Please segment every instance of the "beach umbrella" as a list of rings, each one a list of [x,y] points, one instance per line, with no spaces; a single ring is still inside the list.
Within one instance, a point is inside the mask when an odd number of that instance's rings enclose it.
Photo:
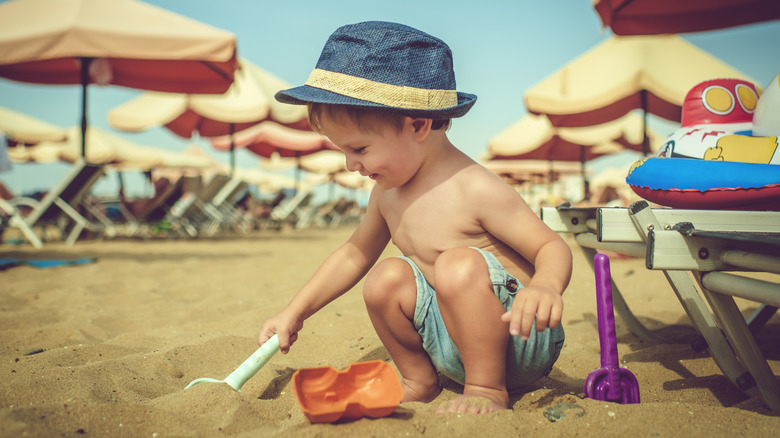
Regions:
[[[147,162],[152,161],[156,163],[157,159],[149,156],[148,151],[136,144],[106,132],[98,128],[90,126],[87,130],[88,146],[86,158],[88,162],[100,164],[118,164],[124,162]],[[9,155],[12,161],[19,162],[31,161],[44,163],[60,161],[71,163],[78,161],[81,157],[80,127],[74,126],[67,130],[67,139],[63,141],[43,141],[31,146],[19,145],[9,148]]]
[[[610,27],[613,33],[619,35],[647,35],[695,32],[726,28],[754,23],[780,19],[780,7],[777,0],[650,0],[594,0],[593,5],[604,27]]]
[[[190,157],[157,148],[146,146],[141,146],[95,127],[91,126],[88,129],[88,146],[86,158],[91,163],[111,165],[118,168],[147,170],[156,167],[182,167],[205,168],[213,165],[213,161],[195,157]],[[45,141],[29,146],[18,144],[8,149],[10,159],[14,162],[29,162],[48,163],[62,161],[72,163],[78,161],[81,157],[80,127],[74,126],[66,131],[67,137],[66,141]]]
[[[690,88],[705,80],[720,77],[738,78],[755,81],[676,35],[654,36],[611,37],[564,66],[526,91],[524,98],[529,113],[547,115],[554,126],[579,127],[600,124],[616,119],[635,109],[641,109],[646,120],[646,114],[652,114],[671,121],[680,121],[683,100]],[[642,150],[644,154],[649,154],[649,144],[645,142]]]
[[[482,160],[482,164],[489,170],[495,173],[500,174],[530,175],[535,174],[545,174],[550,169],[551,164],[555,166],[556,172],[563,174],[581,173],[581,169],[577,162],[561,162],[542,160],[499,160],[489,159],[487,160]]]
[[[260,159],[259,164],[262,169],[274,171],[282,171],[296,168],[298,165],[298,160],[293,157],[283,157],[277,152],[272,152],[270,158]]]
[[[267,193],[272,193],[287,189],[292,189],[296,187],[296,182],[293,178],[274,172],[269,172],[254,168],[237,168],[235,172],[235,176],[243,181],[257,186],[259,191]],[[301,190],[310,190],[308,185]]]
[[[582,169],[578,162],[538,160],[508,160],[484,159],[480,161],[487,169],[509,181],[524,182],[547,177],[550,180],[554,180],[557,175],[564,174],[577,174],[582,173]],[[590,170],[585,170],[586,174],[590,174]],[[536,176],[541,178],[534,178]]]
[[[344,171],[337,173],[333,176],[333,180],[342,187],[362,190],[371,191],[375,184],[375,181],[357,172]]]
[[[300,167],[309,172],[333,175],[342,172],[347,172],[345,155],[341,151],[329,150],[325,150],[304,156],[300,158]]]
[[[587,180],[585,174],[586,162],[598,157],[628,149],[641,151],[645,136],[643,120],[632,112],[617,119],[599,125],[571,128],[553,126],[547,116],[528,114],[489,141],[487,158],[495,160],[541,160],[565,162],[579,162],[582,170],[583,185],[585,192],[584,197],[588,197]],[[656,150],[660,147],[661,140],[654,132],[648,131],[647,135],[651,140],[651,149]]]
[[[290,128],[271,121],[263,121],[247,129],[236,132],[234,136],[226,135],[208,138],[213,147],[219,150],[228,150],[232,143],[236,147],[243,147],[261,157],[269,158],[273,156],[284,157],[298,157],[325,150],[338,150],[324,135],[309,131]]]
[[[553,188],[553,183],[558,180],[561,175],[585,174],[586,176],[591,174],[590,169],[583,169],[580,163],[572,161],[556,161],[525,159],[524,160],[496,159],[491,159],[490,155],[485,154],[480,160],[487,169],[501,177],[509,184],[521,186],[527,183],[534,184],[548,184],[551,193]]]
[[[299,167],[309,173],[305,180],[312,185],[330,183],[330,189],[329,198],[333,199],[335,191],[336,176],[340,174],[347,174],[352,173],[347,170],[345,156],[341,151],[329,150],[325,150],[304,156],[299,159]],[[350,179],[346,178],[342,181],[347,181]],[[355,173],[359,176],[361,174]]]
[[[584,162],[603,155],[627,149],[641,151],[644,138],[643,120],[633,112],[611,121],[597,125],[582,127],[554,127],[546,115],[527,115],[491,139],[488,144],[488,155],[493,159],[530,159]],[[648,131],[652,146],[656,151],[660,145],[660,139],[653,131]]]
[[[65,130],[59,127],[15,111],[0,107],[0,132],[6,137],[6,141],[12,145],[17,143],[28,144],[34,144],[43,141],[60,141],[65,140],[67,134]]]
[[[238,60],[240,68],[235,74],[235,81],[224,94],[192,94],[148,92],[113,109],[108,114],[108,123],[116,129],[135,132],[163,126],[182,138],[192,138],[195,133],[201,137],[227,136],[232,139],[232,134],[267,120],[298,129],[309,130],[306,107],[283,104],[275,100],[273,96],[279,90],[290,88],[289,84],[242,58]],[[231,141],[231,168],[235,168],[234,145]]]
[[[271,121],[264,121],[232,135],[213,137],[209,139],[213,147],[219,150],[229,150],[233,147],[242,147],[261,157],[269,159],[283,157],[288,158],[293,157],[297,160],[295,180],[300,182],[300,157],[322,151],[338,149],[324,136],[315,132],[290,128]]]
[[[236,40],[233,34],[151,5],[135,0],[17,0],[0,4],[0,76],[17,81],[44,84],[80,84],[82,88],[81,126],[82,150],[86,144],[87,124],[87,90],[89,84],[114,85],[147,90],[188,93],[224,93],[232,83],[236,62]]]

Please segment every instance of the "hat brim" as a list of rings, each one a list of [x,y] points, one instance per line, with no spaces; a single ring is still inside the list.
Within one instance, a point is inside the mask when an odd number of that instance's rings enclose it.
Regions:
[[[467,113],[476,101],[477,96],[472,94],[458,92],[458,105],[447,108],[431,110],[398,108],[355,98],[306,85],[297,87],[275,93],[276,100],[283,103],[298,105],[305,105],[311,102],[315,103],[334,104],[364,107],[406,115],[410,117],[415,117],[435,119],[445,119],[461,117]]]

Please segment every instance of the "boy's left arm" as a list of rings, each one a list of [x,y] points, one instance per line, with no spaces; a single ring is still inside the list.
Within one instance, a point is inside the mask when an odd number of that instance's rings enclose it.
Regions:
[[[563,304],[562,294],[570,279],[572,270],[572,255],[569,246],[539,218],[513,189],[502,182],[500,187],[493,186],[488,190],[484,186],[479,202],[480,206],[477,215],[485,230],[512,248],[534,265],[535,271],[529,282],[517,294],[511,309],[502,316],[502,320],[509,323],[509,331],[514,336],[520,335],[524,339],[528,339],[536,318],[536,331],[557,327],[562,318]]]
[[[556,235],[554,239],[549,240],[538,249],[535,258],[530,259],[535,267],[535,272],[529,283],[517,293],[511,309],[502,316],[502,320],[510,323],[509,330],[513,336],[519,335],[526,341],[529,337],[536,317],[536,330],[540,332],[548,328],[556,328],[562,319],[563,303],[562,294],[568,284],[571,275],[572,257],[570,249],[562,239]]]

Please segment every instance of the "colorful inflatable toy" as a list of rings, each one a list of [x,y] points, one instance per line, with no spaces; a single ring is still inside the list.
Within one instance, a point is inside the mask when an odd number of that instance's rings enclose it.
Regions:
[[[631,168],[626,181],[637,194],[648,201],[675,208],[702,209],[780,210],[780,149],[777,144],[780,133],[780,74],[771,82],[761,97],[753,84],[738,79],[720,79],[703,82],[690,90],[683,104],[681,127],[669,136],[655,157],[638,160]]]

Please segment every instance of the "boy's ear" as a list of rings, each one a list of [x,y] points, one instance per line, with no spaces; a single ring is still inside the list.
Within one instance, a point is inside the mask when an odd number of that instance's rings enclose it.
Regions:
[[[413,133],[414,137],[417,141],[421,141],[425,139],[431,131],[432,123],[432,119],[417,118],[413,118],[407,117],[407,123],[410,123],[413,129]]]

